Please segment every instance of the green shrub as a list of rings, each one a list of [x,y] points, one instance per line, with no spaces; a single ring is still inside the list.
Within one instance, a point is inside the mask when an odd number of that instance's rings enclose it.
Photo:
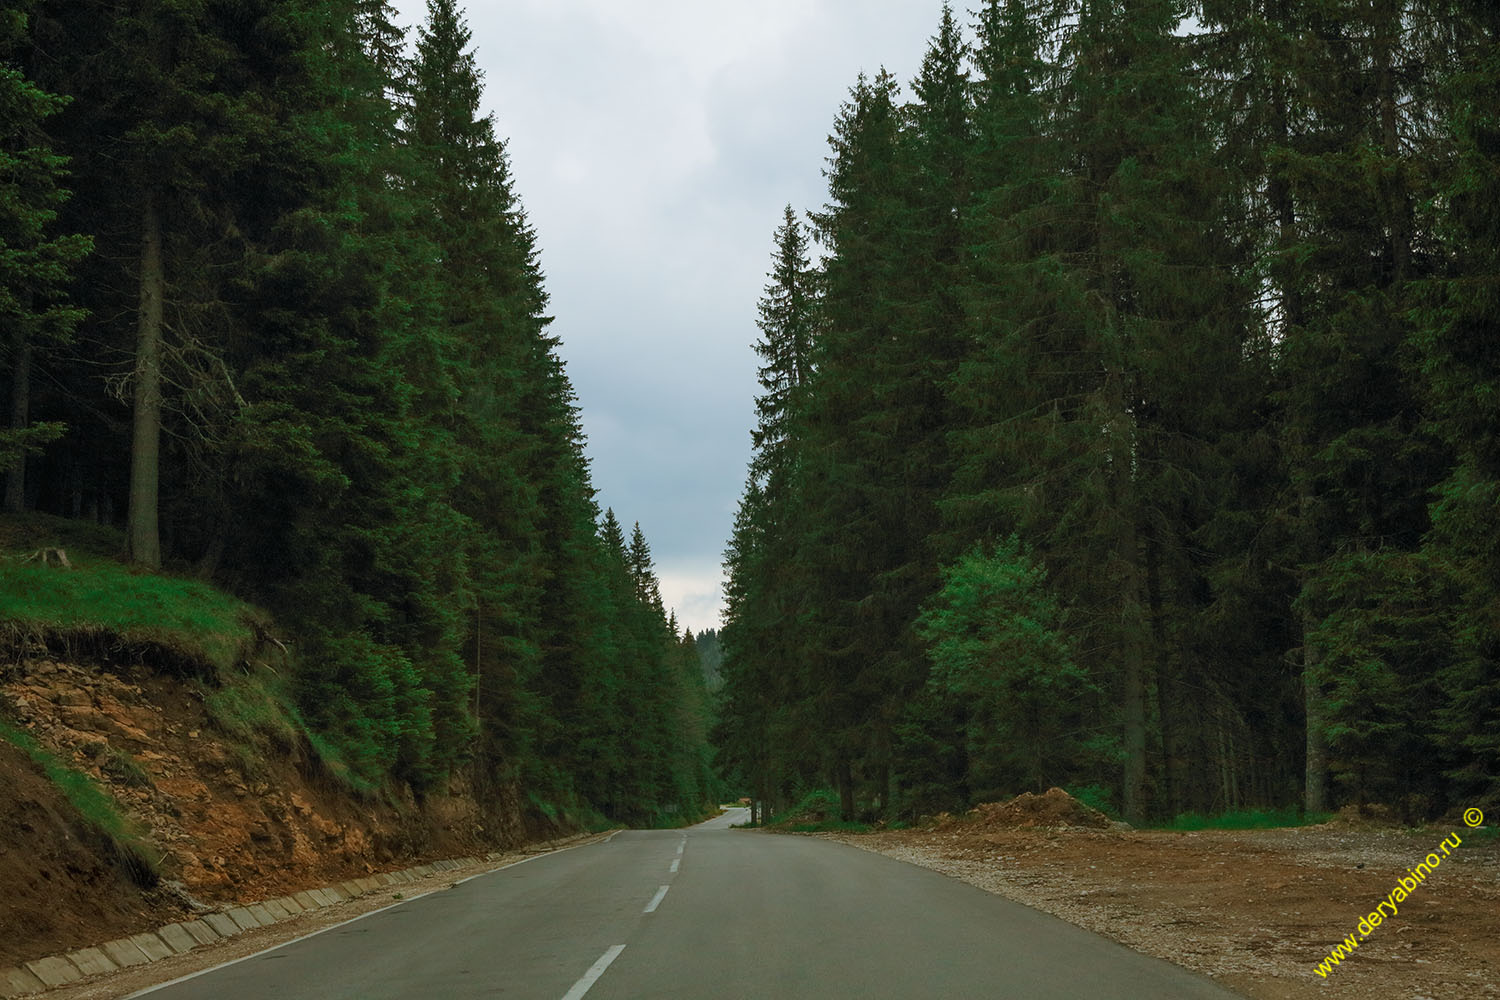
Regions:
[[[1071,796],[1087,806],[1106,815],[1113,820],[1119,820],[1120,816],[1113,804],[1111,793],[1101,785],[1088,785],[1075,788],[1069,788],[1065,789]]]

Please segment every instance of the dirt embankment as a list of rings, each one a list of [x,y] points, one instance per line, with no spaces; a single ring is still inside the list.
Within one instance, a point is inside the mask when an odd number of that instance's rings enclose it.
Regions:
[[[943,817],[926,829],[826,836],[940,871],[1110,937],[1136,950],[1194,969],[1256,1000],[1399,997],[1444,1000],[1500,997],[1500,841],[1467,829],[1461,821],[1417,831],[1346,820],[1314,827],[1251,831],[1169,832],[1122,829],[1056,790],[1029,800],[985,805],[964,817]],[[1466,842],[1429,876],[1339,965],[1319,977],[1316,966],[1390,893],[1400,878],[1453,833]]]
[[[62,763],[91,776],[113,796],[142,831],[147,853],[160,852],[159,882],[154,886],[90,829],[26,752],[0,739],[0,967],[122,936],[182,918],[197,900],[207,904],[267,898],[440,857],[452,857],[515,844],[550,831],[524,829],[516,795],[483,813],[461,780],[421,801],[361,798],[320,773],[304,746],[251,745],[215,730],[197,687],[142,666],[91,666],[34,658],[26,663],[0,663],[0,720],[23,732]]]

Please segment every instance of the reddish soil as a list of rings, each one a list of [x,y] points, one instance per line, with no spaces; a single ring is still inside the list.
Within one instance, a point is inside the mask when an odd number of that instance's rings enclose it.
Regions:
[[[358,799],[319,774],[302,748],[244,744],[215,732],[195,686],[140,666],[93,667],[38,659],[25,663],[0,663],[0,718],[21,729],[66,764],[95,778],[146,832],[146,845],[162,854],[160,886],[146,892],[136,889],[104,841],[89,832],[25,753],[0,740],[0,967],[82,947],[180,919],[193,905],[258,900],[442,857],[479,853],[528,839],[514,807],[483,815],[461,781],[421,802]]]
[[[1254,831],[1144,831],[1046,823],[1048,815],[1087,816],[1050,794],[1030,802],[988,805],[961,819],[946,816],[928,828],[829,837],[920,864],[1061,917],[1142,951],[1209,975],[1230,988],[1260,1000],[1314,996],[1344,998],[1403,997],[1436,1000],[1500,996],[1500,840],[1470,831],[1459,821],[1415,831],[1344,820],[1315,827]],[[1346,960],[1321,978],[1314,969],[1428,852],[1453,833],[1465,841]]]

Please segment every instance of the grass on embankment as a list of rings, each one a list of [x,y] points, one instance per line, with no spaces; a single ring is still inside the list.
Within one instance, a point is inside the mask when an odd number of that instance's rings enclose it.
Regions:
[[[19,662],[45,655],[62,660],[142,663],[195,685],[214,727],[229,738],[229,747],[246,775],[265,773],[267,755],[295,755],[305,750],[327,775],[353,793],[367,796],[379,789],[358,775],[331,743],[304,723],[279,674],[250,666],[259,659],[284,660],[284,652],[260,641],[272,629],[264,612],[197,579],[150,571],[124,563],[125,537],[115,529],[87,522],[30,513],[0,516],[0,652]],[[106,792],[44,753],[24,734],[8,726],[0,735],[32,755],[89,824],[129,851],[142,852]],[[64,549],[72,569],[46,564],[27,556],[49,547]]]
[[[112,556],[124,548],[121,534],[105,527],[41,515],[30,514],[0,519],[0,556],[4,561],[0,579],[0,641],[19,642],[38,641],[48,646],[83,646],[106,641],[129,646],[155,647],[183,667],[197,660],[218,672],[239,662],[255,641],[253,622],[264,620],[262,613],[201,581],[154,573],[125,565]],[[40,548],[65,548],[72,570],[22,560]],[[187,668],[181,672],[201,674],[205,671]]]
[[[0,739],[17,747],[35,763],[75,810],[89,832],[101,838],[137,884],[143,887],[153,887],[158,880],[162,854],[145,840],[141,828],[122,813],[114,799],[89,776],[69,767],[56,757],[39,746],[28,733],[0,721]]]

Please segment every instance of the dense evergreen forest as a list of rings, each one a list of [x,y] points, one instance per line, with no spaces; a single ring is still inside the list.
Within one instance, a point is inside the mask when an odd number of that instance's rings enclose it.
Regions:
[[[1500,798],[1500,10],[1492,0],[988,0],[966,29],[947,7],[907,97],[887,72],[858,78],[832,125],[827,204],[805,223],[787,207],[759,317],[760,386],[753,459],[729,550],[720,739],[728,766],[773,809],[812,787],[837,788],[845,819],[919,814],[1059,784],[1134,821],[1241,807],[1385,802],[1409,820]]]
[[[207,577],[272,611],[292,650],[294,701],[307,722],[364,782],[405,781],[420,793],[463,770],[478,789],[637,823],[697,813],[717,793],[708,763],[706,690],[693,639],[664,611],[646,538],[596,507],[573,391],[554,348],[535,237],[512,184],[506,148],[481,108],[481,83],[463,14],[452,0],[433,0],[411,46],[383,0],[12,0],[0,5],[0,294],[8,429],[0,432],[5,508],[119,525],[129,557],[144,567]]]

